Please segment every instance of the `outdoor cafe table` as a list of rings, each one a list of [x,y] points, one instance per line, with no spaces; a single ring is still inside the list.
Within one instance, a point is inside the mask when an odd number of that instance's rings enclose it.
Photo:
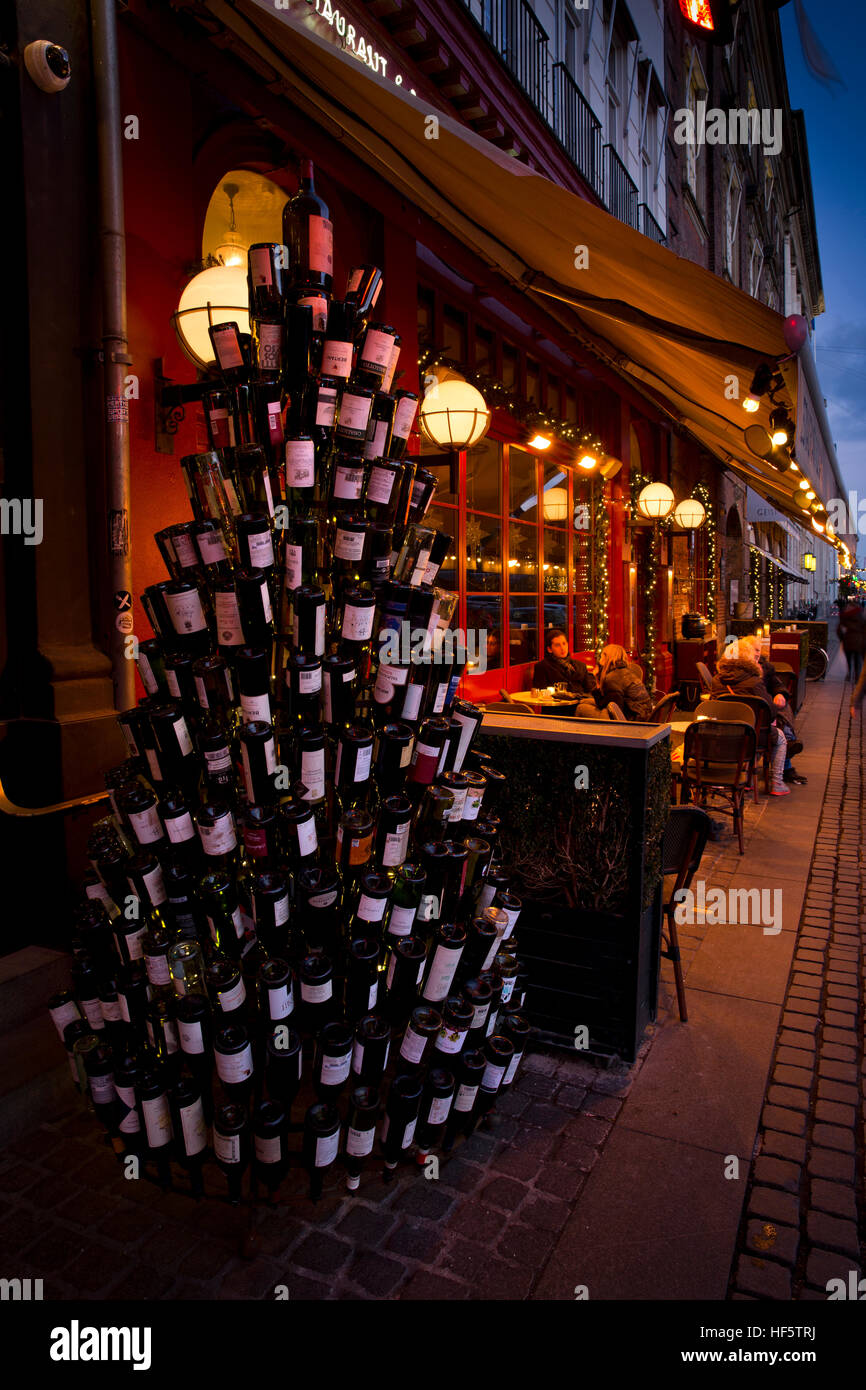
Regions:
[[[557,708],[563,713],[569,712],[569,707],[573,706],[570,712],[573,713],[582,696],[574,695],[564,699],[558,699],[548,692],[547,688],[541,688],[538,693],[533,694],[531,690],[516,692],[509,692],[513,700],[525,703],[541,708]]]

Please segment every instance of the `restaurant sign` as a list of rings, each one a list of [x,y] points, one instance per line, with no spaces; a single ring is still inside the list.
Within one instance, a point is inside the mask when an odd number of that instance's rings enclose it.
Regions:
[[[345,11],[327,0],[275,0],[275,8],[307,15],[315,32],[330,38],[345,52],[367,66],[374,72],[393,81],[398,86],[404,86],[403,74],[396,72],[394,58],[381,51],[361,28],[350,20]],[[414,95],[418,95],[413,87],[406,87]]]

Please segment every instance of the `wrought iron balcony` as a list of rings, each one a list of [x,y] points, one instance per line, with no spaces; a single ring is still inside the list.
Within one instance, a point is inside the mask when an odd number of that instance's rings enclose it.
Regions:
[[[640,231],[661,246],[666,246],[666,238],[665,234],[645,203],[641,203],[638,210],[640,215]]]
[[[546,31],[525,0],[480,0],[480,5],[469,0],[464,0],[464,4],[490,39],[494,47],[544,119],[548,120],[550,108],[549,85],[549,39]]]
[[[601,125],[572,76],[563,63],[553,64],[553,127],[560,141],[574,164],[600,197],[604,196]]]
[[[638,190],[612,145],[608,144],[604,146],[605,162],[605,201],[609,211],[616,217],[635,229],[640,230],[638,216]]]

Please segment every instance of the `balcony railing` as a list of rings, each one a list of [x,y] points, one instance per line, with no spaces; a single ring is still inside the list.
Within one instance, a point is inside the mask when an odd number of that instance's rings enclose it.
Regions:
[[[564,63],[554,63],[553,68],[553,127],[560,141],[574,164],[601,198],[604,194],[601,125]]]
[[[508,67],[542,116],[547,120],[549,112],[549,42],[547,33],[525,0],[483,0],[481,24]]]
[[[641,203],[639,207],[640,221],[639,229],[642,233],[662,246],[666,246],[666,237],[660,226],[653,216],[645,203]]]
[[[620,220],[639,231],[638,216],[638,190],[612,145],[608,144],[604,146],[605,160],[605,201],[610,212]]]

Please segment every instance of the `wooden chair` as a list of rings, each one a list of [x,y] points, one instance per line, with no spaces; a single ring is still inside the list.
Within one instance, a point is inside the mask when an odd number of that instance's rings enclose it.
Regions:
[[[723,813],[732,815],[734,828],[737,832],[740,854],[744,853],[743,828],[743,806],[756,751],[756,735],[754,727],[749,723],[708,719],[692,723],[686,730],[683,755],[682,778],[682,801],[687,804],[695,791],[703,808],[711,791],[730,803],[732,811]]]
[[[618,722],[628,722],[624,713],[618,704],[611,700],[606,706],[609,719]]]
[[[699,866],[711,829],[711,820],[706,812],[694,806],[672,807],[665,829],[662,844],[662,872],[665,877],[676,875],[669,899],[663,903],[663,918],[666,923],[662,928],[662,955],[673,963],[680,1019],[683,1023],[688,1020],[683,976],[675,913],[678,904],[676,894],[688,888]]]
[[[765,791],[769,796],[770,786],[770,762],[771,758],[770,729],[774,721],[774,714],[764,700],[757,696],[730,695],[724,694],[707,703],[722,706],[723,711],[717,718],[742,720],[744,716],[740,711],[747,709],[751,712],[756,734],[755,767],[753,771],[752,784],[754,801],[758,802],[758,784],[757,765],[760,763],[765,785]]]
[[[714,696],[712,699],[702,702],[697,712],[703,717],[728,721],[735,720],[739,722],[754,724],[755,720],[754,713],[746,701],[734,696]]]
[[[512,700],[506,701],[495,701],[486,703],[483,707],[485,712],[499,712],[513,714],[528,714],[532,713],[529,705],[522,701]]]
[[[503,702],[507,704],[518,704],[522,702],[516,701],[506,689],[501,688],[499,693]]]
[[[705,663],[698,661],[695,664],[700,679],[703,692],[710,694],[712,693],[712,684],[713,680],[712,675]]]
[[[663,695],[655,703],[648,722],[660,724],[668,723],[681,693],[677,690]]]

